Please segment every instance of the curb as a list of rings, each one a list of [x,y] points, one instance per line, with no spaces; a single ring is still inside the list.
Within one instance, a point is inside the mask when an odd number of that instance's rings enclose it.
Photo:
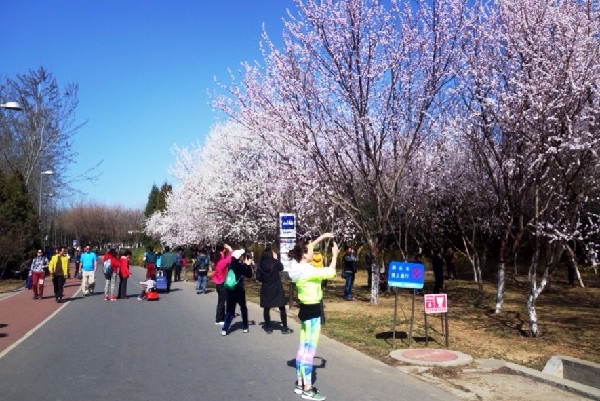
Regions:
[[[541,372],[536,370],[505,361],[504,366],[514,373],[525,376],[539,382],[554,386],[563,390],[581,395],[594,400],[600,401],[600,389],[589,386],[565,379],[558,378]]]

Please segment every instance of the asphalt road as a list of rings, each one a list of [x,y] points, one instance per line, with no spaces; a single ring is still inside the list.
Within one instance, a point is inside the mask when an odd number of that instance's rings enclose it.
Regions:
[[[229,335],[223,338],[213,320],[217,294],[196,295],[192,282],[173,283],[171,294],[162,294],[159,302],[138,301],[139,281],[143,279],[143,269],[133,268],[134,276],[129,280],[128,299],[111,302],[103,301],[104,278],[97,272],[96,295],[84,299],[78,292],[58,313],[0,359],[0,400],[12,401],[85,400],[115,400],[119,401],[152,400],[265,400],[301,400],[300,396],[293,393],[295,374],[294,360],[298,338],[298,325],[290,318],[290,326],[296,332],[283,336],[277,329],[270,336],[261,330],[262,310],[253,304],[249,304],[250,333],[242,334],[240,317],[236,318]],[[315,361],[317,379],[315,384],[329,400],[359,401],[394,400],[452,400],[457,399],[441,389],[425,383],[328,338],[322,336]],[[271,313],[274,321],[278,320],[278,310]]]

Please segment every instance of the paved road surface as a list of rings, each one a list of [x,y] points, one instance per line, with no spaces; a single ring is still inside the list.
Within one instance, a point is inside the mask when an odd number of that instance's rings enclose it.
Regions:
[[[139,283],[142,279],[143,269],[133,268],[134,275],[129,282],[129,299],[106,303],[100,293],[105,282],[98,271],[96,295],[84,299],[78,292],[51,318],[27,338],[8,351],[0,349],[0,399],[13,401],[66,400],[217,400],[221,401],[260,400],[301,400],[300,396],[293,393],[294,359],[298,338],[297,325],[292,321],[293,334],[283,336],[278,330],[269,336],[261,330],[262,312],[256,305],[249,304],[251,324],[249,334],[242,334],[240,317],[235,319],[230,335],[222,337],[218,326],[213,325],[216,294],[196,295],[191,283],[174,283],[170,294],[163,294],[159,302],[138,301]],[[315,361],[317,379],[316,384],[328,400],[360,401],[391,400],[453,400],[457,399],[440,389],[367,357],[352,349],[322,336]],[[31,292],[22,292],[0,302],[0,332],[14,340],[11,324],[3,327],[3,320],[16,320],[15,311],[6,312],[7,301],[22,303],[21,313],[27,313],[28,308],[38,304],[31,300]],[[42,301],[57,309],[61,306],[49,298]]]

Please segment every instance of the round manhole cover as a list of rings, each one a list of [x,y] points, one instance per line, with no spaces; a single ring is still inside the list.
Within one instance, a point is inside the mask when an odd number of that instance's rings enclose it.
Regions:
[[[414,350],[409,350],[402,352],[402,356],[406,358],[418,361],[429,362],[444,362],[456,360],[458,358],[456,354],[447,351],[441,350],[416,349]]]

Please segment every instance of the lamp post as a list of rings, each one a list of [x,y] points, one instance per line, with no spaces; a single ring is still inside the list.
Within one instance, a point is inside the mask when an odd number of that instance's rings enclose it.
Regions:
[[[40,178],[39,199],[39,203],[38,216],[40,220],[40,230],[41,232],[42,224],[42,220],[41,216],[42,210],[42,198],[43,176],[46,175],[52,175],[55,173],[51,170],[45,170],[47,171],[42,171],[40,174]]]

